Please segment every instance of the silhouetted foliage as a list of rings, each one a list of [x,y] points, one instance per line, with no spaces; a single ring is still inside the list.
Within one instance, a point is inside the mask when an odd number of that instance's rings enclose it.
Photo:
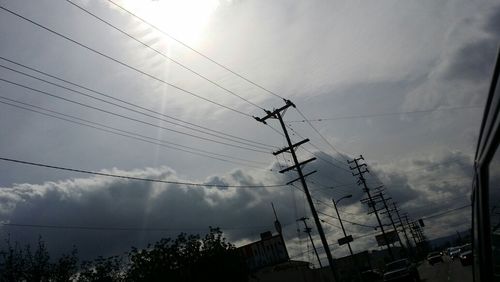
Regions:
[[[75,247],[70,254],[64,254],[58,259],[56,263],[52,264],[51,279],[53,281],[69,281],[74,277],[78,270],[78,264],[77,251]]]
[[[70,254],[64,254],[54,263],[50,263],[50,256],[44,242],[39,237],[37,244],[36,249],[32,252],[30,245],[26,245],[23,249],[18,243],[11,244],[10,238],[6,240],[6,249],[0,250],[0,281],[69,281],[75,274],[77,270],[77,252],[75,248]]]
[[[113,256],[107,258],[99,257],[93,261],[85,261],[82,263],[81,270],[78,276],[78,281],[93,282],[103,282],[124,281],[123,263],[121,258],[117,256]]]
[[[6,242],[6,250],[0,250],[0,281],[69,281],[102,282],[131,281],[247,281],[248,274],[244,260],[237,253],[234,246],[224,238],[220,229],[210,227],[210,232],[203,237],[182,233],[175,239],[165,238],[144,249],[133,248],[127,253],[129,261],[124,263],[122,257],[114,256],[106,258],[100,257],[92,261],[83,261],[78,269],[77,251],[75,247],[71,253],[62,255],[58,260],[51,262],[49,253],[43,241],[40,237],[34,252],[30,246],[20,247],[17,243],[13,245],[8,238]]]
[[[135,248],[129,253],[129,257],[131,264],[128,270],[127,278],[134,281],[156,281],[164,279],[171,281],[247,281],[247,273],[245,264],[241,257],[238,256],[233,245],[228,242],[222,235],[222,231],[218,228],[210,228],[210,233],[203,238],[198,235],[188,235],[182,232],[175,240],[167,239],[163,239],[151,246],[143,250],[139,250]]]

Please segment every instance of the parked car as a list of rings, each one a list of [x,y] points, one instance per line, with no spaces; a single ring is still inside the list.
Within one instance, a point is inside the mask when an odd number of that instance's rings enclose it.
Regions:
[[[461,251],[459,257],[462,265],[464,266],[471,265],[472,263],[473,256],[471,244],[467,244],[461,247]]]
[[[432,265],[438,262],[443,262],[443,260],[441,254],[438,252],[432,252],[427,255],[427,260],[430,265]]]
[[[413,281],[420,281],[420,277],[417,268],[415,264],[410,262],[408,259],[401,259],[388,263],[386,266],[385,272],[383,276],[383,281],[389,281],[393,282],[398,281],[406,281],[404,282]]]
[[[380,271],[372,269],[364,271],[361,274],[363,281],[368,281],[373,282],[382,281],[383,275]]]
[[[460,254],[460,260],[462,265],[464,266],[471,265],[473,260],[473,254],[471,249]]]
[[[459,257],[460,253],[460,247],[456,247],[451,249],[450,248],[449,255],[452,260],[453,260],[457,257]]]

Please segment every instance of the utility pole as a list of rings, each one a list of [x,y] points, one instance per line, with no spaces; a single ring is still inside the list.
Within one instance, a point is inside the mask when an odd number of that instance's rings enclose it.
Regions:
[[[399,221],[399,223],[401,226],[403,230],[403,232],[405,236],[405,238],[407,245],[408,248],[411,249],[411,245],[408,237],[404,223],[402,221],[401,217],[399,213],[399,208],[398,210],[396,202],[391,203],[393,204],[394,211],[395,211]]]
[[[309,237],[313,248],[317,258],[320,268],[322,268],[322,264],[320,259],[318,253],[311,235],[311,232],[312,228],[308,227],[306,220],[308,220],[308,218],[307,217],[303,217],[296,220],[299,221],[303,221],[305,227],[304,232],[308,234]]]
[[[302,168],[303,165],[316,159],[315,157],[299,163],[294,148],[309,141],[308,139],[303,140],[293,145],[284,122],[281,115],[291,106],[295,108],[295,105],[289,100],[284,99],[285,105],[280,108],[273,111],[266,111],[267,115],[261,118],[254,117],[256,120],[265,124],[267,119],[271,118],[279,120],[281,126],[287,142],[288,146],[272,154],[277,155],[286,152],[291,153],[294,162],[293,166],[281,170],[280,174],[290,170],[295,169],[300,177],[288,182],[289,184],[295,181],[300,180],[314,219],[324,249],[335,281],[339,281],[336,273],[332,255],[318,215],[316,210],[305,179],[305,176],[312,174],[315,171],[303,175]]]
[[[351,161],[347,160],[348,164],[353,164],[354,162],[354,167],[349,166],[351,170],[356,170],[357,173],[352,172],[352,176],[358,176],[359,180],[357,185],[363,185],[364,189],[362,190],[367,194],[368,198],[368,206],[373,208],[375,214],[377,219],[378,224],[382,232],[383,237],[392,261],[396,260],[393,254],[380,218],[376,206],[376,204],[371,195],[370,190],[366,184],[366,180],[362,174],[367,173],[370,171],[366,168],[367,164],[359,164],[359,161],[364,160],[363,156],[361,154],[359,158],[355,158]],[[360,168],[365,167],[363,171]]]
[[[409,228],[410,232],[411,235],[415,244],[415,246],[417,249],[418,251],[418,243],[416,237],[416,235],[412,227],[412,226],[409,221],[408,216],[409,215],[405,215],[402,217],[404,217],[406,224]]]
[[[386,211],[383,213],[387,214],[394,229],[394,231],[396,234],[396,235],[401,247],[404,247],[401,240],[397,229],[390,211],[388,206],[387,204],[387,200],[389,200],[392,198],[385,198],[383,192],[379,192],[378,195],[380,198],[383,204]]]
[[[339,221],[344,235],[344,239],[346,239],[349,251],[355,267],[359,267],[358,260],[356,256],[355,257],[350,244],[352,240],[352,236],[350,236],[350,240],[349,240],[347,235],[342,221],[338,210],[337,205],[341,200],[349,198],[352,198],[352,194],[349,194],[335,201],[333,197],[332,200],[337,216],[337,217]],[[357,274],[359,281],[364,281],[360,273],[358,271]],[[339,241],[338,240],[340,246],[340,239]]]
[[[337,202],[332,197],[332,201],[334,205],[335,210],[341,226],[344,236],[344,238],[347,238],[347,235],[344,226],[337,208],[337,203],[340,202],[340,200],[347,198],[351,198],[353,196],[351,195],[347,195],[349,196],[345,196],[337,200]],[[351,256],[353,256],[353,252],[349,240],[347,243]]]

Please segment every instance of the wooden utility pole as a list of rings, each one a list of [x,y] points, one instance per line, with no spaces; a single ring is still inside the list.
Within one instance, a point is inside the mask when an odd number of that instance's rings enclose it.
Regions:
[[[319,218],[310,194],[307,184],[305,180],[305,176],[302,171],[302,166],[316,159],[315,157],[302,162],[299,162],[295,152],[296,147],[309,141],[308,139],[303,140],[295,144],[292,143],[285,124],[281,115],[291,106],[295,108],[295,105],[289,100],[284,99],[285,104],[284,106],[273,111],[266,111],[267,115],[261,118],[254,117],[256,120],[265,124],[267,119],[277,119],[281,126],[287,142],[288,147],[272,153],[276,155],[286,152],[289,152],[292,156],[294,162],[293,166],[281,170],[280,174],[293,169],[297,171],[299,177],[288,183],[292,183],[295,181],[300,180],[309,205],[311,210],[312,215],[322,242],[323,247],[324,249],[335,281],[338,281],[337,274],[335,270],[333,258],[327,241]],[[309,175],[313,173],[313,172],[306,174]]]
[[[401,217],[399,213],[399,208],[398,210],[396,202],[395,202],[392,203],[393,207],[394,212],[395,211],[399,221],[400,226],[402,227],[403,233],[405,235],[405,239],[407,244],[407,246],[410,250],[412,247],[409,240],[404,223],[402,221]]]
[[[387,214],[395,232],[400,246],[404,248],[404,245],[403,245],[399,235],[395,224],[393,218],[391,214],[391,209],[390,211],[387,202],[387,200],[389,200],[392,198],[385,198],[383,192],[381,192],[377,194],[380,198],[383,204],[386,211],[382,213],[384,213]]]
[[[380,228],[386,245],[390,256],[392,261],[396,260],[393,254],[382,223],[376,207],[376,202],[374,201],[369,189],[366,183],[366,180],[362,174],[367,173],[370,171],[366,168],[367,164],[360,164],[359,162],[364,159],[362,155],[360,158],[354,158],[353,161],[348,161],[349,164],[354,164],[354,167],[349,166],[351,170],[356,170],[358,173],[352,173],[353,176],[358,176],[359,182],[358,180],[358,185],[363,185],[364,189],[362,190],[368,195],[368,207],[372,207],[377,219],[378,224]],[[360,168],[365,167],[363,171]]]
[[[303,221],[305,229],[304,230],[305,233],[307,233],[310,239],[311,243],[312,246],[318,261],[320,268],[322,268],[322,264],[316,248],[313,240],[311,234],[311,230],[313,230],[309,227],[308,226],[306,220],[308,220],[308,218],[307,217],[303,217],[296,220],[299,221]]]

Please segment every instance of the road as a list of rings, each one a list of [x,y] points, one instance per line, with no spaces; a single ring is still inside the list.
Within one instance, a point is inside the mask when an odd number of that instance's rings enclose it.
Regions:
[[[425,262],[420,265],[418,269],[422,282],[441,282],[445,281],[454,282],[472,282],[472,266],[462,266],[459,260],[451,261],[447,256],[443,256],[444,262],[435,264],[432,266]]]

